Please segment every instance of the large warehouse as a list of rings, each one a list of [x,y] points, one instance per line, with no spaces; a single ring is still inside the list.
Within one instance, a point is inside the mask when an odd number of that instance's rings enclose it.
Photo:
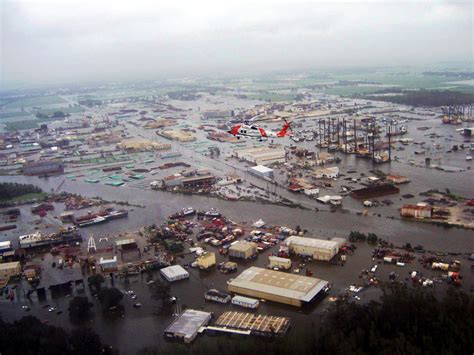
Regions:
[[[312,256],[314,260],[328,261],[332,259],[339,251],[340,247],[345,244],[345,239],[339,238],[334,238],[331,240],[326,240],[302,237],[292,236],[286,239],[286,244],[288,245],[290,252],[300,255]]]
[[[261,147],[244,148],[234,149],[233,154],[236,158],[245,160],[245,161],[259,165],[269,165],[275,163],[284,163],[286,160],[286,153],[284,148],[276,148],[265,146]]]
[[[320,279],[255,267],[250,267],[229,283],[228,287],[228,291],[256,298],[268,300],[300,307],[305,303],[311,302],[320,292],[325,292],[328,288],[328,282]]]

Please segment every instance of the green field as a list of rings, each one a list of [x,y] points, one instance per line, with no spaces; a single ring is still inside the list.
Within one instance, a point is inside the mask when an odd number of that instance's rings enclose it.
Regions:
[[[294,100],[295,96],[294,94],[275,93],[273,92],[258,92],[260,93],[255,93],[247,94],[248,99],[255,99],[263,101],[279,102],[286,101],[284,102]]]
[[[74,106],[72,107],[61,107],[50,109],[44,109],[36,111],[34,112],[39,113],[40,113],[44,115],[48,115],[48,116],[53,114],[56,112],[61,111],[65,113],[73,113],[84,112],[85,110],[80,106]]]
[[[381,90],[391,86],[406,89],[440,89],[448,86],[452,90],[457,90],[467,92],[473,91],[468,85],[452,84],[446,84],[449,82],[460,80],[456,77],[450,77],[431,75],[424,75],[416,73],[380,73],[374,72],[372,73],[351,73],[334,75],[334,80],[366,81],[370,85],[370,83],[375,83],[385,85],[385,87],[381,87],[374,84],[373,86],[355,86],[337,85],[329,88],[323,91],[331,94],[348,95],[369,93]]]
[[[10,131],[21,130],[37,128],[38,126],[39,121],[35,119],[36,120],[24,120],[9,122],[4,122],[6,131]]]
[[[20,117],[30,116],[31,115],[27,112],[13,111],[15,112],[8,112],[0,113],[0,120],[3,119],[13,118]]]
[[[42,96],[26,98],[15,101],[9,103],[4,106],[5,109],[9,109],[25,107],[39,106],[55,104],[60,104],[67,103],[67,101],[58,96],[52,95],[54,96]]]

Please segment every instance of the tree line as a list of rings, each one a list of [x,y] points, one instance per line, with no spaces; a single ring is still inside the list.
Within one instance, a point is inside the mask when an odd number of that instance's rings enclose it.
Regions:
[[[41,188],[30,184],[26,184],[14,183],[4,182],[0,184],[0,199],[6,200],[30,193],[39,193],[43,192]]]
[[[215,338],[199,338],[190,346],[173,343],[161,348],[146,348],[139,351],[140,355],[171,354],[185,354],[202,355],[223,353],[227,355],[240,354],[391,354],[472,354],[474,347],[474,297],[451,288],[442,299],[437,299],[432,292],[394,284],[383,288],[383,295],[380,301],[372,301],[366,304],[361,304],[345,299],[335,302],[317,324],[308,320],[308,326],[300,331],[292,331],[286,336],[272,339],[253,337],[223,336]]]
[[[426,90],[424,89],[412,91],[390,88],[392,89],[386,89],[362,96],[364,99],[378,101],[383,101],[414,106],[427,106],[434,107],[471,104],[474,103],[474,94],[447,90]],[[397,93],[397,95],[375,96],[372,94],[384,94],[384,93],[388,94],[393,93]]]

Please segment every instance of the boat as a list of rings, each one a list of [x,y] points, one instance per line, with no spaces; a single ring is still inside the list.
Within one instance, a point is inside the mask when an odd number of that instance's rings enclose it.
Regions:
[[[211,210],[205,212],[204,215],[207,217],[220,217],[221,215],[221,213],[217,210],[213,208],[209,209]]]
[[[93,219],[78,223],[79,227],[85,227],[98,224],[104,223],[108,220],[106,218],[101,216],[98,216],[94,218]]]
[[[65,243],[70,243],[82,240],[82,236],[78,231],[76,227],[69,227],[67,228],[62,228],[58,233],[46,234],[42,234],[39,231],[35,233],[19,236],[19,242],[20,248],[26,249],[44,246],[47,246]]]
[[[224,304],[229,302],[231,300],[231,296],[227,293],[220,291],[216,289],[209,289],[205,294],[205,299],[209,301],[213,301]]]
[[[108,220],[116,219],[128,217],[128,211],[124,210],[119,210],[115,211],[115,210],[110,212],[105,216],[104,217]]]
[[[192,215],[196,214],[196,210],[195,210],[191,207],[185,207],[187,208],[183,208],[182,211],[183,216],[192,216]]]

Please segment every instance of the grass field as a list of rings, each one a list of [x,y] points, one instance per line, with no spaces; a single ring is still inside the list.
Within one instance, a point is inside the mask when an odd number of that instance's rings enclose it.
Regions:
[[[15,197],[11,199],[4,199],[0,198],[0,202],[15,202],[13,203],[26,201],[30,200],[35,199],[41,200],[39,199],[44,199],[48,194],[44,192],[39,192],[41,193],[30,193]]]
[[[39,106],[55,104],[59,104],[66,103],[67,101],[58,96],[52,95],[54,96],[42,96],[26,98],[6,104],[4,107],[5,109],[9,109],[25,107]]]
[[[74,106],[72,107],[60,107],[52,109],[44,109],[36,111],[36,113],[40,113],[46,115],[52,115],[54,112],[61,111],[65,113],[75,113],[84,112],[84,110],[82,107],[78,106]]]
[[[249,94],[247,95],[249,99],[255,99],[263,101],[279,102],[284,101],[289,101],[294,100],[295,96],[294,94],[275,93],[273,92],[258,92],[260,93],[255,93]]]
[[[24,120],[9,122],[4,122],[5,126],[5,130],[9,131],[22,130],[28,129],[37,128],[40,121],[35,119],[36,120]]]
[[[26,112],[15,111],[13,112],[8,112],[0,113],[0,120],[3,119],[13,118],[20,117],[29,116],[30,114]]]

